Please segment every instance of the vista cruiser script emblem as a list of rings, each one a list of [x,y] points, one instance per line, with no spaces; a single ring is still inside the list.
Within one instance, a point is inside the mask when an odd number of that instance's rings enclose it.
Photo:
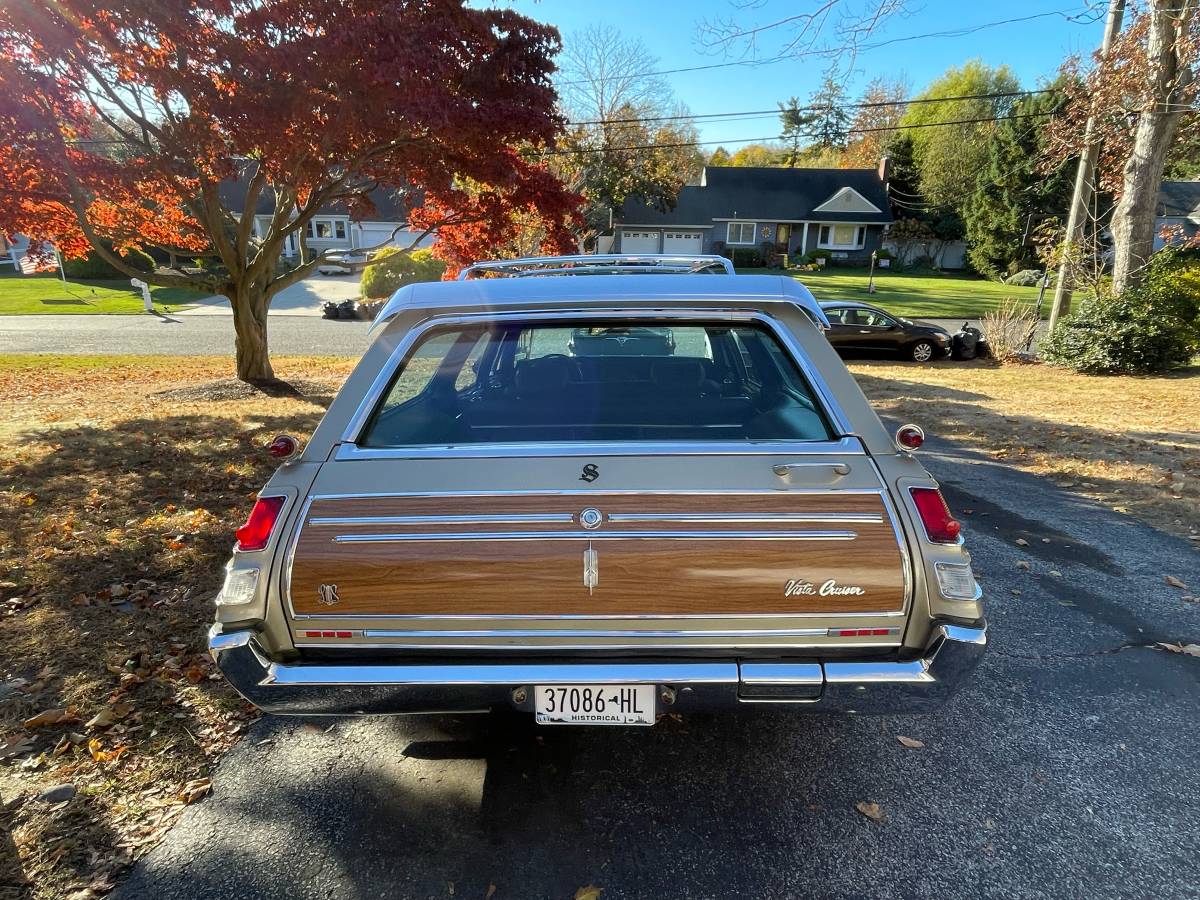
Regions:
[[[590,483],[598,479],[599,475],[598,465],[592,463],[588,463],[583,466],[582,473],[579,480],[580,480]]]
[[[866,592],[860,585],[840,585],[833,579],[829,579],[818,586],[808,581],[793,579],[786,582],[784,593],[784,597],[862,595]]]
[[[318,599],[320,603],[329,606],[333,606],[340,602],[337,585],[333,584],[325,584],[323,583],[318,586]]]

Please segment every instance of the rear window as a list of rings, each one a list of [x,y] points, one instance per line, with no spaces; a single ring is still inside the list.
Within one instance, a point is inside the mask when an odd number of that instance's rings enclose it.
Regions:
[[[400,369],[362,434],[359,445],[374,448],[528,442],[717,441],[823,441],[833,435],[806,379],[770,330],[756,325],[606,321],[571,325],[528,323],[476,325],[437,330],[424,335]]]

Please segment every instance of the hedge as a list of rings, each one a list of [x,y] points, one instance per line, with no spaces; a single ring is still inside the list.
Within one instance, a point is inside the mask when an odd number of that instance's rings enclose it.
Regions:
[[[435,258],[430,250],[424,249],[408,253],[396,248],[386,248],[375,255],[373,262],[363,270],[360,285],[361,296],[368,299],[387,297],[406,284],[440,280],[445,271],[445,262]]]

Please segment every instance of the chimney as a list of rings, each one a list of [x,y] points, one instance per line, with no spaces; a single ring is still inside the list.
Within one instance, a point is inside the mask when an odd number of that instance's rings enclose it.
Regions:
[[[880,158],[877,171],[880,181],[887,186],[890,176],[891,163],[889,156],[885,155]]]

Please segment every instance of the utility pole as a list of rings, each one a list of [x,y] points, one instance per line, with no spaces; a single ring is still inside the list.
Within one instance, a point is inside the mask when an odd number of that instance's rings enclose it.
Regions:
[[[1069,313],[1072,300],[1072,292],[1070,282],[1072,253],[1077,245],[1081,243],[1085,233],[1089,210],[1095,189],[1095,171],[1099,155],[1099,144],[1095,137],[1095,119],[1090,115],[1085,126],[1082,152],[1078,165],[1066,234],[1064,238],[1061,261],[1050,316],[1049,327],[1053,329],[1062,315]],[[1101,63],[1107,58],[1112,44],[1121,27],[1126,0],[1110,0],[1100,54]]]

